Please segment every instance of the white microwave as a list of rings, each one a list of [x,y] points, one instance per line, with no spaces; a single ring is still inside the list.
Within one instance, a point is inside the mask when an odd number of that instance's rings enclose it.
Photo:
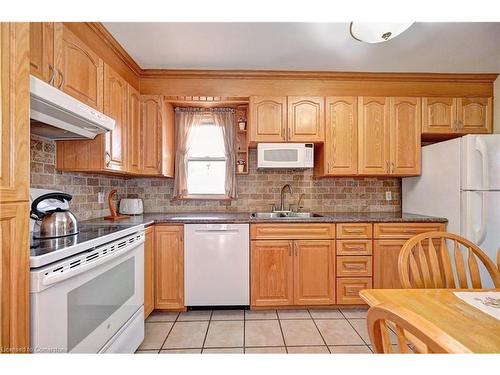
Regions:
[[[311,143],[259,143],[257,146],[257,168],[312,168],[314,163],[314,145]]]

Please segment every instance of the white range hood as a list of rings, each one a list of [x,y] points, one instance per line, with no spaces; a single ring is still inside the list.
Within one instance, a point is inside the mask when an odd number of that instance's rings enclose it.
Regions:
[[[115,124],[115,120],[88,106],[49,84],[31,75],[30,78],[30,106],[31,132],[45,137],[58,140],[87,139],[93,139],[99,134],[104,133],[113,129]]]

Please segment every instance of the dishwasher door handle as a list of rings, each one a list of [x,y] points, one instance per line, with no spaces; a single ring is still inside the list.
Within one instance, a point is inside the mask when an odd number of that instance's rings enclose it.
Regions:
[[[194,231],[196,232],[194,233],[238,233],[241,232],[237,229],[206,229],[200,230],[202,229],[198,229]]]

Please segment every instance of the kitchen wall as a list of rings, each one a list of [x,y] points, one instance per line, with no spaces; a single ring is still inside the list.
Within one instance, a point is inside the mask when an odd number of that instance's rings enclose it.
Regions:
[[[71,208],[80,220],[108,215],[107,204],[97,204],[97,192],[103,191],[107,194],[113,188],[118,189],[118,197],[139,197],[143,199],[146,212],[213,211],[250,211],[269,210],[273,203],[278,204],[280,200],[280,189],[286,183],[291,184],[293,191],[292,197],[287,193],[287,202],[296,203],[300,194],[305,193],[303,204],[305,209],[321,212],[395,212],[401,210],[401,183],[399,178],[336,178],[312,179],[312,170],[303,170],[273,171],[256,169],[256,151],[250,150],[249,160],[250,174],[238,177],[238,199],[233,201],[202,201],[197,200],[179,201],[171,200],[174,179],[156,178],[135,178],[129,179],[91,174],[56,172],[55,167],[55,145],[53,141],[37,136],[31,136],[31,187],[53,189],[66,191],[74,196]],[[392,201],[385,201],[385,191],[392,191]]]
[[[106,193],[106,198],[109,191],[116,188],[118,190],[117,197],[126,197],[126,179],[124,178],[93,174],[75,173],[59,172],[55,170],[55,142],[49,139],[33,135],[31,137],[31,162],[30,166],[31,178],[31,187],[36,188],[59,190],[67,192],[74,196],[70,204],[71,209],[79,220],[82,220],[109,215],[109,211],[107,208],[107,198],[103,204],[97,202],[97,194],[100,190]]]

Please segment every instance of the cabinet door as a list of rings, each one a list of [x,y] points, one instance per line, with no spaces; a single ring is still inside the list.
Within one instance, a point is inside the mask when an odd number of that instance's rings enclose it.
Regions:
[[[422,133],[424,134],[431,133],[429,134],[438,133],[444,134],[449,133],[455,133],[457,129],[456,116],[456,109],[457,103],[455,98],[428,98],[424,97],[422,100]]]
[[[293,241],[275,240],[263,241],[251,241],[251,302],[252,306],[268,306],[289,305],[293,305]]]
[[[154,283],[155,279],[154,268],[155,261],[154,260],[154,228],[155,227],[151,226],[145,229],[144,256],[144,318],[146,319],[149,315],[154,309]]]
[[[0,114],[1,119],[0,142],[0,202],[8,202],[29,200],[29,154],[30,150],[29,127],[29,35],[28,24],[14,23],[0,23],[0,80],[1,86],[0,97],[1,101]]]
[[[160,96],[152,95],[143,95],[141,98],[141,117],[142,139],[142,152],[143,156],[141,169],[143,174],[156,175],[160,174],[161,162],[161,128],[162,120]]]
[[[286,97],[272,97],[252,96],[249,103],[250,111],[250,142],[279,142],[286,141]]]
[[[357,98],[355,97],[326,97],[326,118],[325,143],[326,165],[325,167],[327,175],[357,175],[358,167],[357,163],[358,147]]]
[[[390,173],[397,175],[419,175],[421,168],[421,103],[420,98],[406,97],[392,97],[390,101]]]
[[[155,226],[155,309],[171,309],[178,310],[184,308],[184,265],[183,232],[183,226]]]
[[[492,98],[457,98],[457,118],[459,131],[460,133],[471,134],[492,133]]]
[[[294,244],[294,304],[299,305],[326,305],[335,303],[335,242],[328,240],[296,240]]]
[[[115,120],[115,125],[112,131],[105,133],[105,168],[110,170],[119,171],[126,171],[127,128],[128,106],[128,83],[116,73],[113,69],[107,65],[105,66],[104,93],[104,113]]]
[[[393,288],[401,288],[398,269],[398,261],[399,253],[406,240],[374,240],[373,258],[374,264],[373,270],[374,288],[390,289]]]
[[[141,158],[143,150],[141,142],[142,137],[141,130],[141,108],[139,92],[129,85],[128,86],[128,118],[127,137],[128,141],[127,145],[128,157],[128,171],[132,173],[141,173]]]
[[[51,82],[54,75],[54,46],[53,23],[45,22],[31,22],[29,28],[30,26],[30,73],[40,79],[47,82]]]
[[[389,99],[384,97],[358,97],[358,174],[371,175],[389,174]]]
[[[90,106],[100,111],[103,110],[103,60],[61,23],[54,23],[54,54],[55,66],[59,74],[55,80],[54,85],[73,97]]]
[[[162,118],[161,135],[162,139],[161,150],[161,172],[164,177],[174,177],[175,151],[175,112],[172,104],[163,102],[162,105]]]
[[[287,116],[288,126],[288,141],[307,142],[324,142],[324,127],[325,122],[324,115],[324,97],[295,97],[291,96],[287,98],[288,106]]]

